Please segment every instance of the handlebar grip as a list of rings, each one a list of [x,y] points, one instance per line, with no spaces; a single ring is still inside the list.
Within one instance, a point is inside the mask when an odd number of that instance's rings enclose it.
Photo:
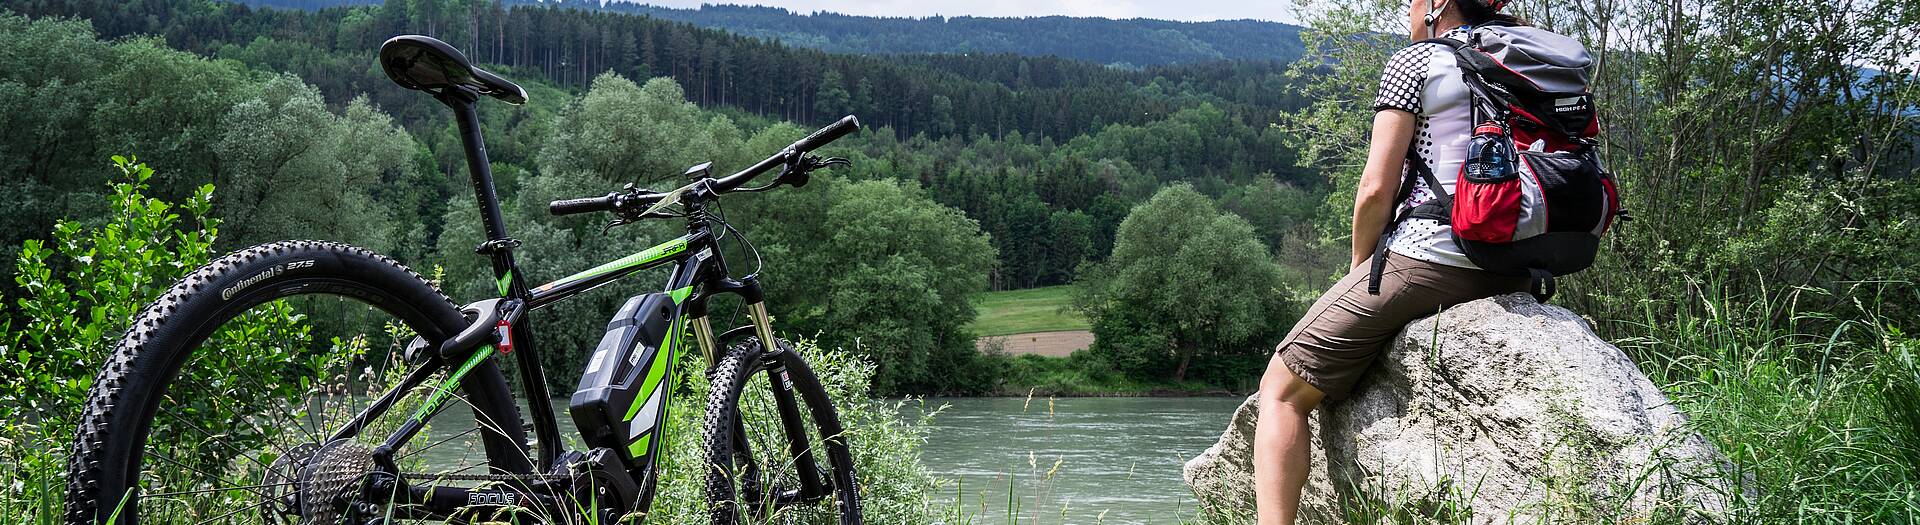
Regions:
[[[795,151],[803,153],[811,151],[861,129],[860,123],[855,115],[848,115],[836,122],[820,129],[804,138],[794,143],[789,148]]]
[[[594,212],[609,211],[614,208],[614,194],[604,196],[553,201],[549,205],[549,214],[557,216]]]

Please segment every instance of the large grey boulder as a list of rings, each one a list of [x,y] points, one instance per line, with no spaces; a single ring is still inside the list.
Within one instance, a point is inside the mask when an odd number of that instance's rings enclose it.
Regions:
[[[1410,324],[1347,400],[1323,405],[1310,420],[1310,475],[1302,497],[1301,523],[1439,522],[1444,523],[1722,523],[1737,483],[1727,460],[1713,445],[1687,427],[1687,419],[1620,350],[1597,337],[1580,317],[1562,308],[1540,304],[1524,293],[1473,301]],[[1198,497],[1207,522],[1250,522],[1253,514],[1252,449],[1257,411],[1255,396],[1238,408],[1220,442],[1186,464],[1183,475]]]

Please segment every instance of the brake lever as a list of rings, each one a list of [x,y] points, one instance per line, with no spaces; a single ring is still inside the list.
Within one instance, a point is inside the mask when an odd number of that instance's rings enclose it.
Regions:
[[[779,179],[775,184],[785,183],[800,188],[809,182],[811,172],[820,169],[828,169],[838,166],[850,166],[851,162],[847,159],[838,157],[824,158],[812,155],[806,155],[790,163]]]

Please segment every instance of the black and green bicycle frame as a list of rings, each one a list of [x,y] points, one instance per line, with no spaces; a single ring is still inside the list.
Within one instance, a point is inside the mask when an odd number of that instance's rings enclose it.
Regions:
[[[761,288],[754,277],[731,278],[711,225],[690,217],[686,235],[550,283],[528,288],[513,259],[517,242],[507,235],[481,138],[472,93],[453,89],[437,96],[455,110],[487,236],[477,251],[490,259],[501,298],[482,302],[492,310],[468,308],[476,330],[490,331],[484,342],[427,353],[425,362],[332,435],[331,440],[353,437],[407,394],[444,370],[449,372],[408,419],[374,452],[376,461],[396,473],[391,458],[444,406],[467,373],[496,354],[515,358],[537,445],[531,458],[527,446],[492,432],[481,433],[495,474],[522,480],[480,488],[412,485],[397,479],[390,481],[393,503],[404,503],[397,516],[409,519],[445,519],[476,503],[543,508],[555,514],[578,511],[558,477],[533,475],[565,471],[560,459],[561,434],[549,393],[532,330],[532,312],[640,271],[672,266],[665,290],[632,298],[615,319],[653,328],[631,330],[632,337],[596,348],[569,409],[592,452],[612,451],[618,467],[635,482],[638,491],[631,508],[644,509],[651,503],[665,441],[662,434],[675,383],[673,365],[690,332],[710,365],[724,344],[749,335],[757,336],[768,355],[778,354]],[[708,318],[708,299],[729,293],[740,296],[752,323],[716,336]],[[789,439],[796,443],[794,462],[803,479],[821,479],[803,435],[792,435],[797,427],[788,429]],[[781,417],[790,422],[802,421],[790,390],[774,388]],[[709,194],[682,203],[695,218]],[[516,454],[531,461],[497,461]],[[831,490],[807,484],[813,493]]]

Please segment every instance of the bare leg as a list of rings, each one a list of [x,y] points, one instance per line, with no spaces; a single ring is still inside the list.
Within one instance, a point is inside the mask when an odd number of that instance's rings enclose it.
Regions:
[[[1309,457],[1308,413],[1320,403],[1324,394],[1289,370],[1276,352],[1262,379],[1258,395],[1259,411],[1255,436],[1253,465],[1255,478],[1256,504],[1259,525],[1292,525],[1298,513],[1300,494],[1308,475]]]

